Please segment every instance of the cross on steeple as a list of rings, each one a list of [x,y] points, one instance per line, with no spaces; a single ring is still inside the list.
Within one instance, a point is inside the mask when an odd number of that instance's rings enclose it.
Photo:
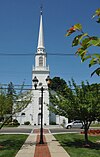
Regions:
[[[42,16],[43,5],[42,3],[40,9],[42,10],[40,11]]]

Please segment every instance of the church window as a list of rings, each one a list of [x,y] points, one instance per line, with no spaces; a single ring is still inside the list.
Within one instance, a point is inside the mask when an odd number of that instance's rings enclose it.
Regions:
[[[40,81],[39,86],[42,86],[42,83]]]
[[[20,114],[24,116],[25,114],[26,113],[22,113]]]
[[[43,57],[41,57],[43,56],[39,57],[39,66],[43,66]]]

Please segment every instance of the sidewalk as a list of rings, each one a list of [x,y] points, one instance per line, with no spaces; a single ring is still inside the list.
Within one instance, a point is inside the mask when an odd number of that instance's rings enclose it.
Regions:
[[[34,157],[35,148],[36,144],[36,139],[37,135],[35,134],[36,135],[30,134],[24,144],[18,152],[16,156],[14,157]]]
[[[15,157],[70,157],[67,152],[62,148],[64,147],[61,147],[59,143],[54,137],[48,130],[49,129],[44,129],[44,144],[39,144],[39,129],[34,129],[33,134],[30,134],[24,144]]]

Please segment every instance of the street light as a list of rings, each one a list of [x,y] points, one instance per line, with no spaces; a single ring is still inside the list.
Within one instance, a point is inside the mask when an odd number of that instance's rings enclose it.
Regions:
[[[40,135],[40,140],[39,144],[44,144],[43,137],[43,92],[45,89],[44,90],[43,86],[38,90],[41,90],[41,122]],[[34,84],[35,90],[37,89],[38,80],[36,76],[35,76],[33,80],[32,80]],[[46,80],[48,87],[50,83],[50,79],[49,75],[46,79]]]
[[[34,84],[35,90],[36,90],[38,82],[38,80],[36,76],[35,76],[33,80],[32,80]]]

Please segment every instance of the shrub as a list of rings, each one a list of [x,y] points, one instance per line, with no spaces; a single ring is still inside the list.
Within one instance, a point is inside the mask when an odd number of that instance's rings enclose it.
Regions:
[[[20,125],[18,121],[19,120],[13,119],[13,125]]]
[[[51,121],[50,124],[51,125],[56,125],[56,122]]]
[[[28,121],[24,122],[24,125],[30,125],[30,123],[31,122]]]

